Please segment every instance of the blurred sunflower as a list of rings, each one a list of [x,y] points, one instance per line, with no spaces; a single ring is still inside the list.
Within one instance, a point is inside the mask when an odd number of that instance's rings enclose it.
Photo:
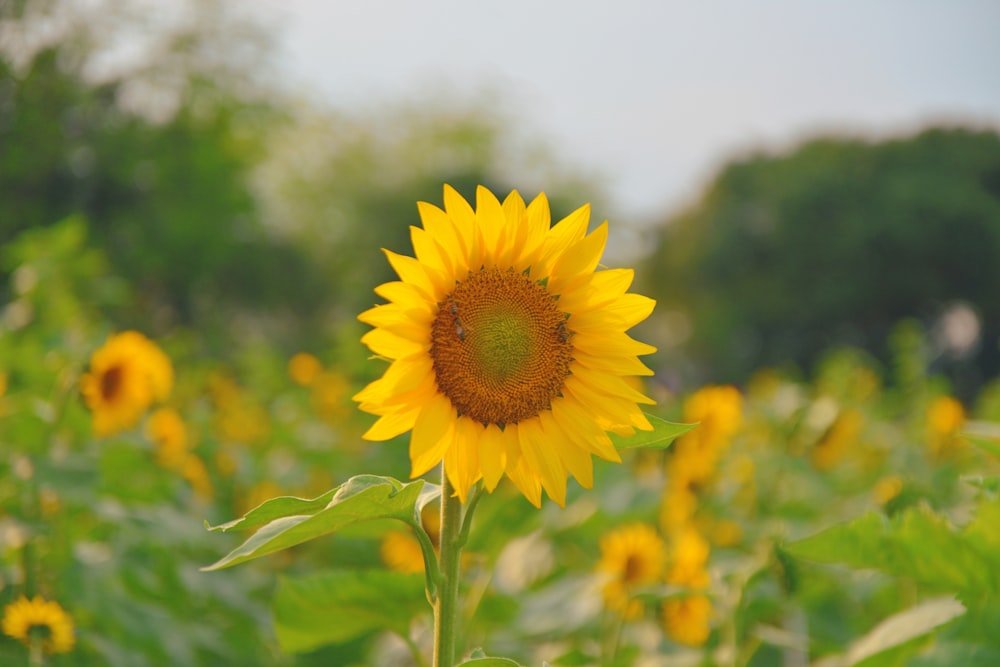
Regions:
[[[412,532],[392,530],[386,533],[380,547],[380,556],[387,567],[392,570],[405,573],[424,573],[424,560],[420,544]],[[438,549],[440,537],[440,514],[436,505],[428,505],[421,511],[421,523],[435,549]]]
[[[288,363],[287,368],[290,378],[297,384],[301,386],[310,386],[322,370],[322,364],[314,355],[301,352],[292,356]]]
[[[700,423],[699,427],[678,439],[671,452],[668,475],[675,479],[684,479],[687,483],[697,485],[707,482],[715,472],[720,458],[743,423],[743,399],[738,389],[730,385],[718,386],[710,385],[700,389],[686,399],[683,411],[684,421],[688,423]]]
[[[173,370],[169,359],[158,346],[142,334],[135,331],[126,331],[110,337],[104,345],[93,353],[90,362],[90,371],[81,378],[81,393],[93,416],[93,430],[96,436],[107,436],[135,426],[148,408],[156,401],[164,400],[169,394],[173,383]]]
[[[156,461],[160,466],[170,469],[176,469],[182,466],[189,452],[189,441],[186,426],[177,412],[171,408],[163,407],[154,411],[147,420],[145,427],[146,438],[156,446]]]
[[[444,210],[422,202],[418,206],[424,228],[410,227],[415,258],[384,251],[401,280],[381,285],[374,291],[389,302],[362,313],[358,319],[375,327],[361,339],[375,353],[392,361],[385,374],[354,397],[361,409],[380,417],[364,436],[368,440],[387,440],[410,430],[411,476],[420,476],[443,461],[445,474],[464,503],[470,487],[480,479],[491,492],[505,473],[532,504],[540,506],[542,489],[561,506],[565,501],[568,473],[588,488],[593,485],[592,454],[618,463],[621,459],[606,431],[627,435],[652,428],[636,403],[654,402],[627,384],[624,377],[653,374],[637,357],[656,350],[631,338],[625,331],[648,316],[655,305],[652,299],[627,292],[635,273],[627,269],[596,270],[608,237],[606,222],[588,235],[589,206],[582,207],[551,228],[548,200],[541,194],[527,206],[516,191],[501,204],[485,187],[477,190],[476,211],[452,187],[444,186]]]
[[[712,612],[711,602],[707,596],[701,595],[691,595],[689,596],[669,598],[663,602],[661,609],[664,630],[673,641],[690,646],[700,646],[706,642],[710,633],[710,623]]]
[[[942,457],[954,452],[962,447],[963,442],[959,434],[967,418],[966,412],[961,402],[951,396],[939,396],[933,400],[928,409],[927,418],[928,448],[930,454],[934,457]]]
[[[864,425],[864,416],[858,411],[850,407],[841,411],[821,437],[811,452],[811,461],[814,467],[821,471],[831,470],[843,457],[848,448],[858,440]]]
[[[627,619],[634,619],[641,615],[643,606],[641,601],[633,598],[636,589],[659,581],[663,572],[666,553],[665,544],[653,527],[645,524],[638,523],[620,527],[604,535],[600,541],[601,558],[597,566],[598,572],[608,575],[609,579],[603,589],[605,604],[609,609],[619,612]]]
[[[680,530],[671,536],[669,563],[665,578],[666,583],[694,588],[704,588],[708,586],[710,577],[706,568],[710,552],[710,546],[708,542],[695,527],[689,526]]]
[[[71,651],[75,644],[74,625],[71,617],[57,602],[46,600],[39,595],[30,600],[22,596],[6,606],[0,626],[5,634],[30,647],[34,641],[38,641],[42,650],[47,653],[63,653]]]

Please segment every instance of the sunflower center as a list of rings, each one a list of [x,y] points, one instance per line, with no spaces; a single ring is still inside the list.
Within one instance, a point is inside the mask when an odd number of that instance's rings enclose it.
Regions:
[[[572,361],[572,333],[567,327],[567,316],[556,306],[556,299],[544,286],[523,273],[494,267],[472,272],[442,301],[432,326],[431,356],[438,387],[461,414],[484,424],[507,425],[534,417],[551,406],[552,400],[560,394]]]
[[[107,401],[113,401],[119,392],[122,384],[123,371],[121,365],[114,365],[101,375],[100,389],[102,397]]]
[[[639,580],[644,570],[643,564],[641,558],[634,554],[630,554],[626,559],[623,569],[623,580],[627,585],[635,583]]]
[[[51,639],[53,633],[52,628],[49,624],[42,622],[34,622],[29,626],[26,637],[29,641],[33,640],[48,644]]]

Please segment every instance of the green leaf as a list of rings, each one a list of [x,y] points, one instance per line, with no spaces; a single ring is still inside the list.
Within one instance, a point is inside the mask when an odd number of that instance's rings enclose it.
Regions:
[[[460,663],[457,667],[522,667],[516,662],[507,658],[491,657],[476,658]]]
[[[921,636],[965,613],[966,609],[962,604],[948,595],[928,600],[916,606],[886,618],[868,633],[852,643],[847,652],[847,665],[854,665],[870,657]]]
[[[1000,493],[1000,477],[994,476],[985,477],[983,476],[971,476],[967,477],[963,477],[962,481],[966,483],[989,493]]]
[[[252,530],[260,527],[276,519],[288,516],[314,514],[328,505],[334,494],[338,491],[339,487],[330,490],[318,497],[310,500],[289,496],[285,496],[273,498],[252,509],[244,516],[224,524],[208,527],[211,532],[227,532],[231,530]]]
[[[653,427],[653,431],[637,431],[634,435],[626,437],[610,433],[609,434],[615,446],[620,449],[644,448],[665,449],[678,437],[694,429],[699,423],[690,424],[674,423],[646,413],[647,418]]]
[[[836,525],[808,538],[783,546],[784,550],[797,557],[827,563],[843,563],[858,568],[873,568],[891,575],[910,577],[930,590],[965,593],[975,596],[1000,591],[1000,555],[994,547],[1000,542],[1000,529],[993,528],[990,520],[1000,514],[997,501],[980,504],[980,517],[973,521],[964,532],[957,531],[947,520],[924,507],[912,508],[898,514],[890,520],[878,514],[871,513],[850,522]]]
[[[1000,443],[992,438],[978,435],[974,435],[967,433],[962,433],[961,436],[974,444],[983,450],[1000,459]]]
[[[257,507],[241,519],[208,529],[225,532],[236,529],[260,527],[250,538],[223,558],[202,570],[210,571],[232,566],[306,542],[360,522],[381,519],[396,519],[414,526],[419,526],[419,513],[423,506],[440,493],[439,488],[422,480],[404,483],[392,478],[372,475],[359,475],[350,479],[340,486],[313,500],[284,497],[270,500]]]
[[[328,644],[343,643],[375,631],[389,630],[406,637],[413,618],[429,611],[425,593],[423,576],[380,570],[362,571],[342,570],[294,578],[281,577],[274,601],[275,631],[282,649],[291,653],[307,652]]]

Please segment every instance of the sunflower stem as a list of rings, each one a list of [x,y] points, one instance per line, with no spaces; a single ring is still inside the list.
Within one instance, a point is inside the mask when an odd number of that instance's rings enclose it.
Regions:
[[[462,521],[461,528],[459,535],[459,544],[462,549],[466,546],[470,530],[471,530],[472,517],[480,499],[483,495],[483,486],[482,479],[471,488],[469,496],[468,502],[465,508],[464,517]]]
[[[456,658],[458,630],[458,608],[459,570],[461,549],[462,504],[459,498],[453,496],[454,491],[442,464],[440,548],[439,562],[441,579],[434,608],[434,644],[433,667],[454,667]]]
[[[431,605],[435,605],[441,584],[441,573],[438,564],[438,558],[430,538],[418,518],[410,524],[421,548],[424,563],[426,596]]]

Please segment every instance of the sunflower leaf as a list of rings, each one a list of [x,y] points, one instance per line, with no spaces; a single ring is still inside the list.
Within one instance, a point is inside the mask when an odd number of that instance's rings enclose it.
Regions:
[[[392,478],[372,475],[359,475],[313,500],[285,497],[272,499],[255,508],[242,518],[208,529],[223,532],[238,529],[260,528],[242,544],[215,563],[202,569],[208,571],[225,568],[303,543],[360,522],[381,519],[396,519],[412,525],[419,525],[419,513],[423,506],[440,493],[440,489],[421,480],[405,483]]]
[[[360,571],[338,570],[297,577],[280,577],[273,605],[276,635],[282,649],[290,653],[308,652],[325,645],[343,643],[376,631],[391,630],[405,637],[414,618],[428,611],[422,576],[381,570]]]
[[[876,569],[891,575],[907,577],[924,586],[927,590],[975,595],[1000,591],[1000,557],[997,552],[1000,542],[1000,501],[994,500],[980,504],[976,518],[960,531],[943,517],[924,507],[912,508],[889,519],[873,512],[846,523],[834,525],[812,536],[783,546],[783,550],[798,558],[824,563],[842,563],[858,569]]]
[[[670,422],[650,414],[645,415],[653,427],[653,431],[638,431],[633,435],[627,437],[609,433],[613,443],[618,449],[646,448],[665,449],[678,437],[694,429],[699,423],[687,424]]]
[[[483,657],[481,658],[474,658],[466,661],[459,664],[458,667],[520,667],[519,663],[507,658],[491,657]]]
[[[998,458],[1000,458],[1000,442],[992,438],[966,433],[962,433],[961,436],[970,441],[978,447]]]

